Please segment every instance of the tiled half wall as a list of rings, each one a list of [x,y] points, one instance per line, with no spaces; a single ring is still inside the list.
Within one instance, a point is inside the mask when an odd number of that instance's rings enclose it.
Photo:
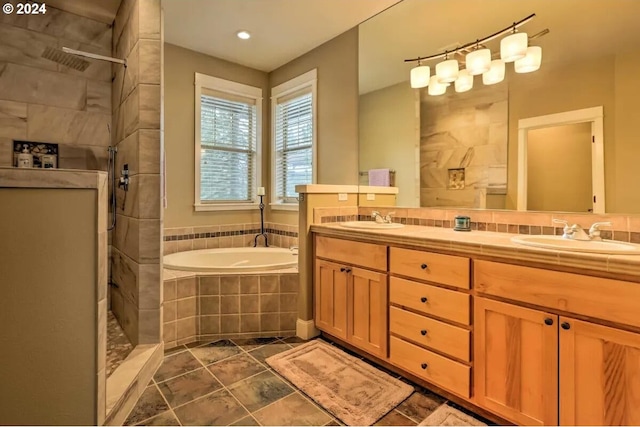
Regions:
[[[549,235],[561,235],[563,230],[560,224],[553,223],[553,219],[567,220],[569,224],[578,224],[587,230],[593,222],[608,221],[612,223],[612,227],[602,227],[601,238],[634,243],[640,243],[640,215],[606,214],[599,215],[593,214],[565,213],[524,212],[497,210],[452,209],[418,208],[400,208],[388,207],[366,207],[314,208],[314,223],[319,224],[325,223],[358,220],[372,220],[371,213],[375,210],[384,215],[392,212],[393,221],[403,224],[453,228],[454,218],[459,215],[470,217],[472,230],[500,232],[516,234]]]
[[[213,275],[200,276],[171,270],[164,271],[163,336],[166,349],[180,345],[202,340],[212,340],[222,338],[294,336],[296,327],[299,271],[293,269],[284,271],[243,274]]]
[[[171,228],[164,228],[164,254],[200,249],[242,247],[253,246],[255,237],[260,231],[260,223],[248,223],[244,224]],[[294,225],[279,224],[266,222],[265,227],[269,246],[288,248],[298,245],[298,227]],[[264,246],[264,238],[260,237],[258,241],[258,246]]]

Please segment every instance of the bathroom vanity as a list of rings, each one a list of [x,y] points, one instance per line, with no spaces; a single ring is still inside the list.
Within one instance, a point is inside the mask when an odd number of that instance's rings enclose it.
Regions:
[[[509,234],[488,232],[457,233],[449,229],[408,225],[402,229],[384,230],[345,229],[335,223],[311,226],[314,237],[314,316],[316,327],[366,356],[460,402],[516,424],[533,425],[627,425],[640,423],[640,313],[637,308],[640,300],[640,256],[585,254],[527,247],[512,243]]]

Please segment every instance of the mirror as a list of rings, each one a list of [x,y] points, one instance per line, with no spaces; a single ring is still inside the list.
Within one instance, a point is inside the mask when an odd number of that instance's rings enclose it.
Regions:
[[[603,112],[603,184],[597,182],[588,155],[580,162],[576,155],[572,165],[583,165],[575,182],[565,185],[555,182],[556,187],[569,187],[584,196],[581,203],[568,205],[542,200],[535,194],[547,194],[552,188],[528,190],[531,200],[525,204],[529,210],[583,211],[597,208],[584,200],[601,185],[606,213],[640,213],[640,193],[629,191],[629,186],[640,181],[640,169],[636,165],[640,152],[634,121],[640,116],[640,32],[635,21],[640,14],[640,2],[632,0],[564,0],[523,0],[516,2],[497,0],[404,0],[359,26],[359,165],[361,186],[368,184],[368,170],[387,169],[395,171],[395,184],[399,189],[398,206],[457,206],[502,209],[522,209],[523,188],[538,179],[519,172],[519,120],[602,106]],[[404,59],[437,54],[491,34],[533,13],[537,16],[518,30],[532,36],[548,28],[550,33],[529,40],[529,45],[542,46],[542,63],[539,71],[523,74],[514,73],[513,64],[507,64],[505,81],[485,86],[480,75],[475,76],[473,89],[457,94],[450,86],[444,96],[429,96],[427,88],[416,90],[409,88],[409,73],[416,63],[405,63]],[[559,159],[567,156],[559,136],[546,134],[543,139],[555,139],[537,157],[542,164],[530,170],[556,168]],[[499,51],[499,38],[486,44],[494,53]],[[439,59],[423,63],[430,66],[432,76]]]

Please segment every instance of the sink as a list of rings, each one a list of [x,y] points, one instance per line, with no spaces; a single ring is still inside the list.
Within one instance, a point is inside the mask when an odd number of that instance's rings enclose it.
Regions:
[[[350,221],[346,222],[341,222],[340,226],[347,228],[362,229],[392,229],[401,228],[405,225],[398,223],[379,223],[372,221]]]
[[[626,243],[608,240],[596,241],[585,241],[565,239],[560,236],[534,235],[525,235],[521,236],[512,237],[512,242],[528,246],[566,251],[590,253],[630,255],[640,255],[640,245]]]

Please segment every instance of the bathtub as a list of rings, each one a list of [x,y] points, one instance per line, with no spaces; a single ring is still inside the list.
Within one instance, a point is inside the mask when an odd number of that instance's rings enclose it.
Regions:
[[[240,248],[206,249],[181,252],[163,256],[164,268],[174,270],[208,272],[247,272],[273,270],[277,270],[297,267],[298,263],[297,251],[280,248],[270,248],[259,247],[255,248]]]

